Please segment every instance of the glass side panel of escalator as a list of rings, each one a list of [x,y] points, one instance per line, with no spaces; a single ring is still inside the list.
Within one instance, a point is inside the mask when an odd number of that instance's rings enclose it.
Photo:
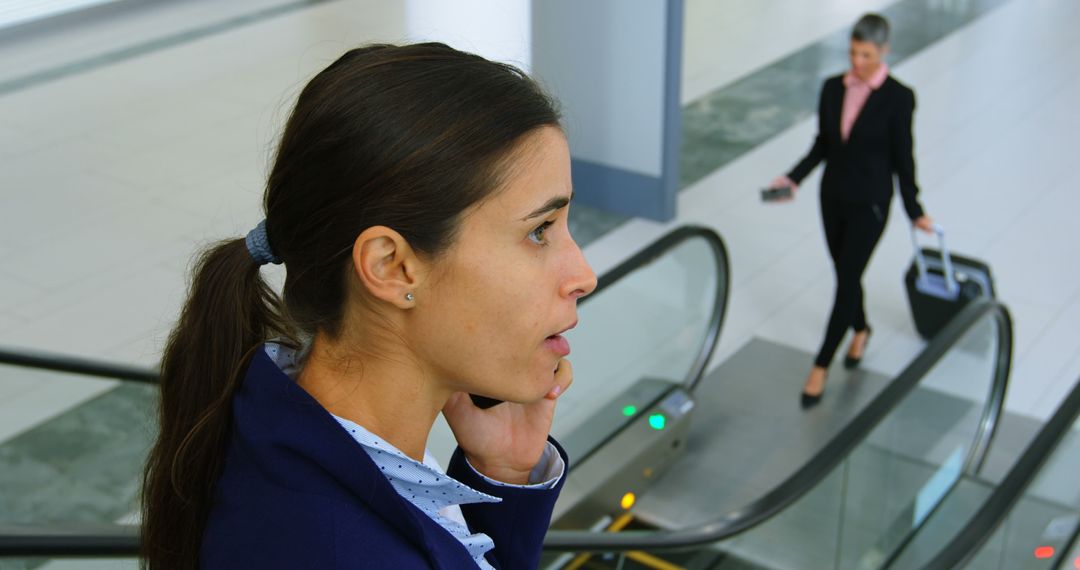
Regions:
[[[703,238],[690,238],[612,285],[580,307],[580,325],[567,335],[573,351],[570,357],[574,367],[574,385],[559,402],[553,432],[554,437],[565,440],[573,458],[589,450],[589,443],[573,441],[571,434],[586,422],[600,415],[623,418],[642,412],[650,402],[639,397],[625,397],[637,393],[652,394],[639,384],[649,380],[679,384],[685,380],[702,349],[719,288],[724,287],[726,267],[720,267],[711,245]]]
[[[965,568],[993,570],[1036,570],[1064,568],[1075,569],[1080,567],[1080,552],[1076,552],[1076,538],[1080,528],[1080,421],[1078,421],[1055,449],[1030,485],[1012,508],[1006,519],[969,561]]]
[[[1007,518],[969,560],[967,568],[1035,569],[1055,568],[1055,559],[1068,556],[1068,543],[1080,524],[1080,484],[1076,483],[1080,469],[1080,423],[1073,425],[1050,454],[1032,482],[1013,506]],[[1002,474],[980,472],[963,476],[954,490],[907,545],[890,568],[901,570],[924,568],[961,532],[965,531],[976,515],[993,494],[1006,490],[997,488],[1003,478]],[[1044,424],[1028,418],[1018,418],[1011,427],[1016,428],[1021,420],[1045,429]],[[1012,460],[1018,459],[1019,453],[1009,453]],[[990,453],[998,451],[996,441]],[[1076,561],[1074,555],[1069,563]],[[1080,389],[1079,383],[1073,389]]]

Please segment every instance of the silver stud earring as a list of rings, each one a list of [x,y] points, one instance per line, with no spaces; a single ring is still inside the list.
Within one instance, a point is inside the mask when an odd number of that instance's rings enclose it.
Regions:
[[[405,299],[410,302],[414,300],[414,296],[413,293],[409,292],[405,294]]]

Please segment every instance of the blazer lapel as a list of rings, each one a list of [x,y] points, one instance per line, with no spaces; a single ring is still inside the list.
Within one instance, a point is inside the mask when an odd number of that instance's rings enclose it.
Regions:
[[[881,91],[885,87],[883,86],[875,90],[872,90],[864,106],[856,118],[848,138],[848,142],[855,138],[860,131],[860,126],[864,124],[874,114],[881,103],[882,95]]]
[[[839,82],[839,89],[836,91],[837,95],[831,98],[829,102],[830,110],[832,114],[832,120],[830,120],[830,128],[832,131],[833,140],[841,144],[843,143],[841,128],[843,102],[846,92],[846,87],[841,79]]]

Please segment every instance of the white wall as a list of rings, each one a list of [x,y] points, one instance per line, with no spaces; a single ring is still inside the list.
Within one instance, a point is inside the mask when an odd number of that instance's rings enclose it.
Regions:
[[[0,29],[37,20],[96,5],[107,4],[117,0],[0,0]]]
[[[409,41],[439,41],[461,50],[475,53],[490,59],[512,64],[529,72],[531,60],[531,0],[406,0],[406,25]]]

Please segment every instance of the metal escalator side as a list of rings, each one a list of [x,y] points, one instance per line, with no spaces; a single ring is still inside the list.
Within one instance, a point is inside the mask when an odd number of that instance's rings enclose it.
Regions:
[[[575,380],[573,388],[560,399],[551,433],[563,444],[572,460],[569,473],[553,515],[553,528],[585,528],[610,523],[609,506],[633,500],[633,495],[646,489],[683,451],[682,445],[694,405],[691,395],[716,347],[727,304],[729,285],[728,255],[721,239],[713,230],[689,226],[676,229],[606,273],[600,280],[601,294],[587,297],[579,308],[580,324],[571,334]]]

